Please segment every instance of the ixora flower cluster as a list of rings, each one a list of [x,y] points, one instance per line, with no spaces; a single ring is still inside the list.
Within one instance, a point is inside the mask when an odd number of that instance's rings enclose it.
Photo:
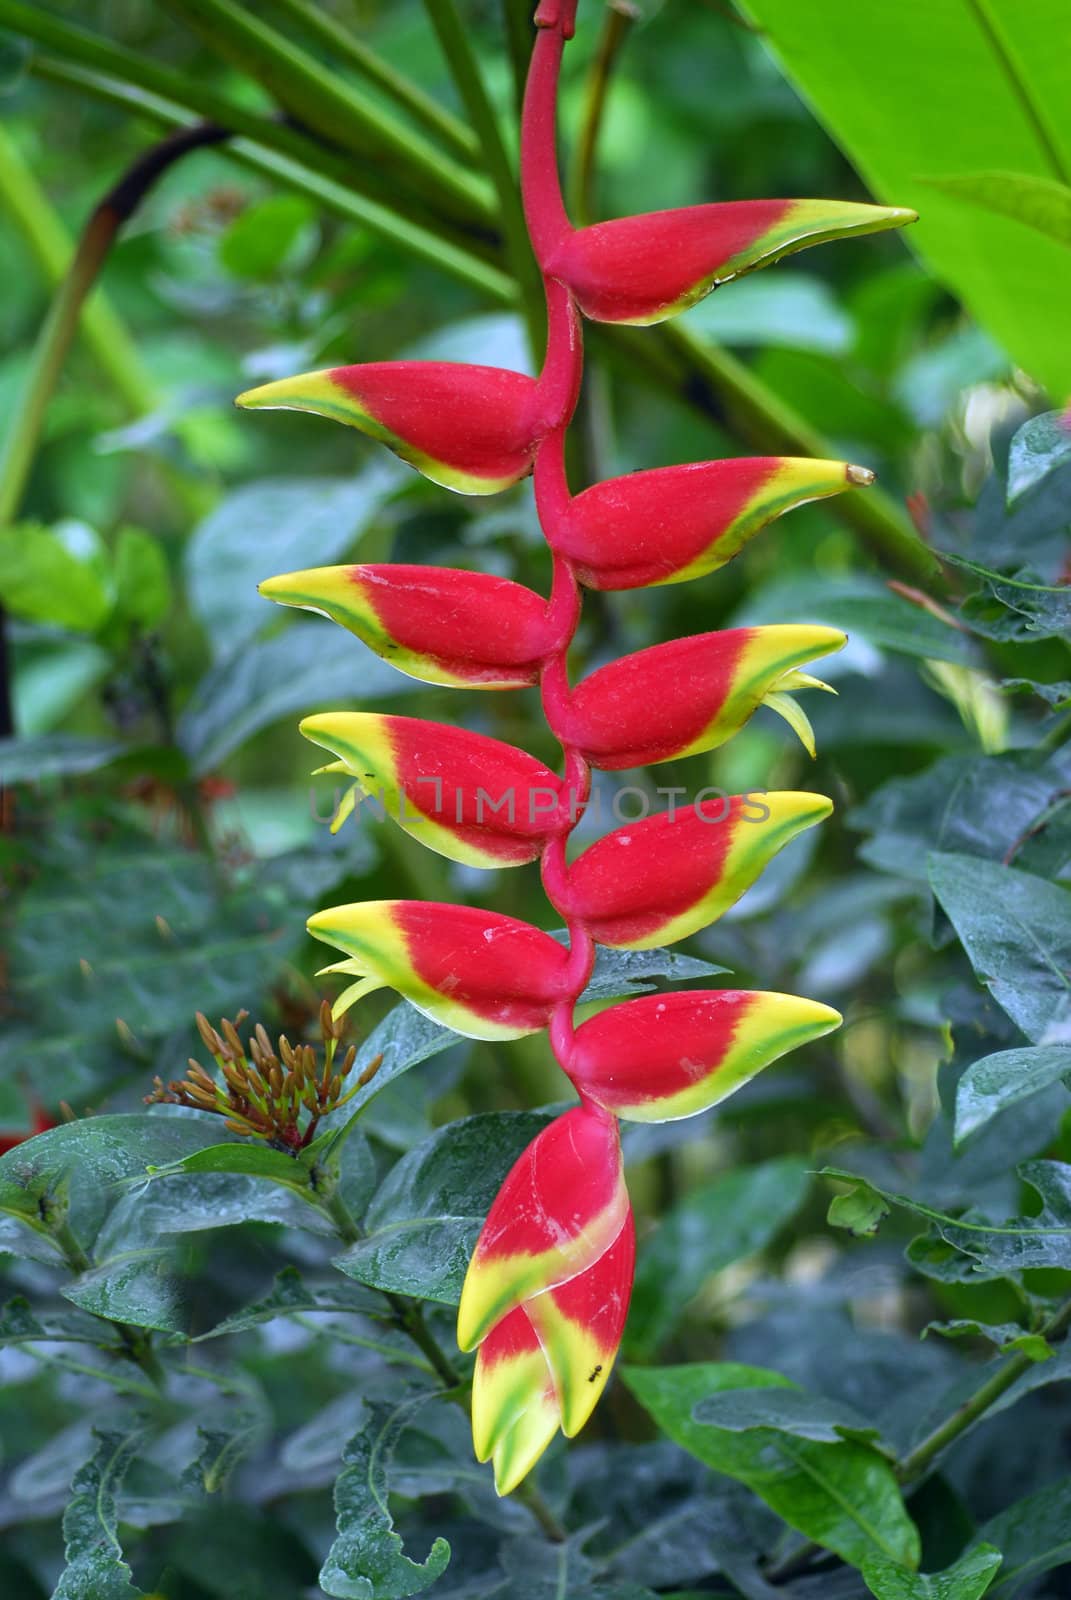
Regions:
[[[845,636],[824,626],[778,625],[707,633],[637,652],[570,685],[566,658],[580,617],[580,588],[622,590],[693,580],[723,565],[770,520],[792,507],[870,481],[871,473],[836,461],[769,458],[722,460],[639,472],[570,493],[564,447],[582,376],[581,317],[649,325],[690,306],[716,286],[811,243],[899,226],[914,213],[854,203],[776,200],[713,204],[573,228],[563,206],[554,141],[562,46],[573,34],[577,0],[542,0],[523,114],[521,160],[524,213],[547,293],[548,343],[539,378],[477,365],[405,361],[335,368],[264,385],[239,397],[243,407],[306,409],[352,425],[382,442],[436,483],[468,494],[494,494],[534,472],[535,501],[554,567],[549,601],[517,583],[470,571],[387,564],[330,567],[274,577],[261,586],[270,599],[327,614],[404,672],[430,683],[493,691],[540,684],[544,714],[565,755],[561,778],[515,747],[472,732],[402,716],[325,712],[301,727],[365,793],[378,787],[411,833],[453,861],[490,868],[540,860],[546,894],[568,927],[568,946],[520,920],[463,906],[396,900],[331,907],[311,917],[309,931],[345,954],[330,970],[354,977],[335,1008],[389,985],[434,1019],[476,1039],[508,1040],[544,1029],[581,1102],[549,1125],[518,1160],[493,1204],[467,1272],[457,1321],[460,1347],[477,1350],[472,1411],[476,1455],[493,1461],[498,1492],[509,1493],[528,1473],[559,1428],[570,1437],[584,1425],[605,1385],[623,1332],[633,1275],[635,1232],[622,1167],[618,1120],[658,1121],[691,1116],[717,1103],[776,1058],[840,1024],[834,1009],[802,998],[764,992],[696,991],[626,1000],[575,1026],[574,1008],[592,973],[595,945],[638,951],[682,939],[714,920],[740,896],[779,848],[832,810],[827,798],[803,791],[698,803],[613,830],[569,863],[566,842],[589,795],[592,767],[618,770],[710,750],[732,737],[763,702],[811,739],[792,691],[821,686],[802,665],[842,646]]]

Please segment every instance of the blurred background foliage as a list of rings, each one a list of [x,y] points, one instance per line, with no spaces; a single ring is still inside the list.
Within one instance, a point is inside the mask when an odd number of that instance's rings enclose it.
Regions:
[[[594,171],[569,170],[570,190],[601,217],[710,199],[830,195],[918,205],[918,230],[812,250],[710,297],[666,336],[593,333],[572,471],[574,488],[629,469],[745,452],[826,453],[874,467],[886,499],[867,512],[828,502],[792,513],[717,576],[671,588],[587,597],[574,665],[578,673],[649,643],[740,622],[817,621],[847,627],[850,646],[826,668],[839,693],[814,706],[815,764],[768,712],[715,754],[610,781],[580,839],[612,824],[615,789],[636,791],[813,787],[836,798],[839,821],[789,847],[736,908],[683,952],[731,970],[733,985],[808,993],[845,1011],[843,1032],[768,1073],[703,1122],[638,1131],[629,1148],[642,1261],[626,1353],[632,1361],[733,1361],[769,1368],[866,1414],[903,1459],[991,1352],[1050,1320],[1071,1266],[1058,1251],[979,1263],[947,1227],[920,1235],[908,1203],[999,1218],[1037,1211],[1016,1164],[1066,1161],[1071,859],[1067,550],[1071,477],[1063,435],[1041,415],[1068,398],[1067,244],[1024,214],[1036,192],[966,197],[917,182],[923,151],[942,151],[930,179],[1038,171],[1015,117],[1058,155],[1066,147],[1041,49],[1012,51],[1035,102],[986,91],[992,61],[890,8],[840,27],[838,4],[645,2],[635,19],[586,2],[565,67],[563,151],[576,153],[592,114],[592,60],[609,62]],[[0,420],[14,429],[57,277],[98,200],[172,120],[225,113],[244,139],[191,153],[169,169],[122,229],[48,407],[23,494],[0,538],[13,728],[2,746],[6,958],[0,1122],[18,1133],[33,1110],[137,1114],[153,1074],[175,1076],[197,1043],[191,1015],[249,1012],[296,1037],[314,1024],[320,995],[304,917],[325,902],[395,896],[462,900],[553,925],[533,868],[491,875],[453,866],[367,816],[329,833],[333,799],[295,725],[303,712],[370,705],[466,723],[556,760],[533,693],[461,696],[403,679],[326,620],[276,611],[255,592],[264,576],[352,558],[464,565],[549,587],[528,484],[490,502],[448,496],[350,432],[301,415],[239,416],[238,390],[317,365],[418,355],[532,369],[531,347],[468,113],[418,0],[278,0],[249,10],[372,106],[372,132],[323,133],[219,22],[226,5],[113,0],[44,7],[0,3]],[[567,1590],[532,1551],[529,1512],[493,1502],[455,1415],[441,1405],[403,1439],[393,1490],[421,1555],[440,1530],[457,1535],[442,1595],[686,1592],[865,1594],[856,1571],[792,1565],[795,1521],[664,1442],[619,1384],[579,1449],[550,1456],[543,1487],[574,1534]],[[314,1320],[273,1321],[266,1310],[235,1322],[225,1383],[187,1364],[190,1417],[128,1477],[120,1515],[139,1582],[184,1599],[311,1594],[332,1535],[329,1489],[364,1402],[394,1392],[369,1353]],[[10,1465],[0,1504],[12,1595],[129,1593],[61,1579],[56,1517],[76,1471],[91,1494],[114,1370],[14,1328],[0,1417]],[[978,1427],[911,1497],[927,1571],[950,1564],[1014,1500],[1068,1490],[1067,1423],[1059,1356],[1036,1367],[1018,1405]],[[140,1293],[70,1300],[178,1342],[266,1297],[275,1271],[328,1273],[322,1240],[254,1207],[246,1177],[242,1197],[169,1190],[196,1213],[167,1258],[188,1289],[188,1317],[139,1316]],[[563,1085],[542,1039],[495,1048],[434,1040],[435,1059],[380,1095],[363,1123],[378,1177],[450,1122],[560,1101]],[[469,0],[461,7],[511,158],[527,6]],[[877,1242],[826,1225],[823,1164],[857,1175],[858,1234],[894,1204]],[[167,1475],[217,1428],[230,1455],[192,1510]],[[11,1292],[50,1305],[56,1272],[6,1241]],[[419,97],[407,106],[366,78],[326,28],[366,46]],[[985,1113],[955,1101],[969,1064],[1009,1050],[1031,1058],[974,1091]],[[1062,1594],[1052,1556],[991,1593]],[[486,1204],[517,1140],[490,1144]],[[369,1035],[392,1002],[373,996],[356,1022]],[[374,1219],[414,1200],[397,1176]],[[638,1383],[636,1395],[675,1438],[669,1411]],[[650,982],[703,975],[652,961]],[[105,42],[115,59],[95,59],[76,29]],[[933,1319],[964,1337],[917,1339]],[[449,171],[412,157],[413,136]],[[651,1533],[652,1504],[673,1532]]]

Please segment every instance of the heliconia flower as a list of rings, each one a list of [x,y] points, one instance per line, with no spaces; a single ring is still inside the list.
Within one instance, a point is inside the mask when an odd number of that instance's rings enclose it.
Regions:
[[[550,544],[573,562],[578,579],[591,589],[620,590],[682,582],[706,574],[724,565],[770,521],[796,506],[874,481],[870,469],[834,461],[799,458],[757,457],[713,461],[646,470],[598,483],[572,499],[561,521],[545,530]]]
[[[583,924],[596,941],[609,947],[640,950],[678,941],[716,920],[744,893],[775,854],[796,835],[830,815],[833,802],[815,793],[781,791],[697,801],[613,830],[581,854],[569,867],[563,894],[551,894],[560,913]]]
[[[619,1003],[583,1023],[577,1030],[566,1069],[582,1094],[617,1117],[637,1122],[662,1122],[690,1117],[719,1103],[780,1056],[837,1028],[843,1020],[837,1011],[815,1001],[779,993],[724,990],[669,993]]]
[[[323,771],[346,772],[355,779],[355,788],[373,797],[408,834],[449,859],[479,867],[513,866],[536,860],[548,839],[569,830],[574,820],[561,779],[529,754],[501,741],[468,730],[421,719],[372,713],[337,712],[312,715],[300,722],[300,731],[311,741],[332,751],[338,759]],[[339,824],[353,807],[348,796],[335,819]]]
[[[539,1294],[508,1313],[479,1345],[473,1379],[472,1414],[474,1449],[479,1460],[493,1459],[497,1492],[502,1496],[511,1492],[534,1465],[559,1429],[570,1438],[580,1431],[593,1410],[608,1380],[621,1341],[633,1282],[635,1251],[635,1230],[631,1209],[617,1238],[590,1268],[558,1287]]]
[[[510,1311],[544,1292],[563,1285],[590,1269],[618,1238],[630,1211],[623,1175],[618,1123],[601,1112],[578,1105],[547,1126],[517,1160],[495,1198],[469,1264],[458,1311],[457,1336],[461,1350],[473,1350]]]
[[[323,613],[355,634],[375,652],[407,675],[431,683],[478,689],[508,689],[535,684],[548,646],[547,601],[528,588],[500,577],[457,569],[396,564],[330,566],[285,574],[260,583],[260,591],[268,600]]]
[[[691,307],[718,286],[805,247],[840,238],[883,231],[917,220],[916,212],[905,209],[829,200],[747,200],[701,205],[602,222],[564,235],[543,264],[547,273],[568,287],[586,316],[593,320],[645,325],[661,321]]]
[[[429,1017],[463,1035],[492,1041],[517,1038],[546,1028],[555,1004],[566,998],[568,953],[554,938],[523,921],[471,907],[422,901],[384,900],[348,904],[320,910],[308,920],[308,931],[316,938],[345,952],[346,959],[324,970],[357,978],[334,1004],[337,1017],[364,994],[386,987],[392,988]]]
[[[446,362],[398,361],[330,368],[271,382],[238,395],[235,404],[249,409],[288,409],[310,411],[345,423],[380,441],[433,482],[462,493],[484,495],[502,491],[532,471],[534,452],[547,426],[540,413],[540,392],[534,379],[506,369]]]
[[[619,659],[583,679],[572,693],[556,732],[565,742],[578,747],[592,765],[609,771],[652,764],[717,748],[736,733],[763,702],[790,719],[813,757],[814,747],[809,723],[789,695],[794,688],[827,686],[797,670],[802,663],[844,647],[846,636],[838,630],[818,625],[771,625],[711,632],[659,645]]]

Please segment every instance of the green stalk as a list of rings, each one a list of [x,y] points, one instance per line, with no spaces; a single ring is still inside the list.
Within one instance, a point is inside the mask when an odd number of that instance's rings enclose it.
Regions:
[[[276,183],[308,197],[342,219],[362,226],[399,248],[439,268],[500,304],[512,304],[517,296],[514,284],[505,273],[463,248],[363,194],[257,142],[238,137],[222,148],[226,156]],[[127,83],[78,66],[39,56],[30,63],[34,75],[82,90],[164,128],[181,128],[191,125],[184,108]]]
[[[167,0],[167,5],[205,41],[244,72],[256,78],[291,115],[330,144],[342,143],[357,156],[388,164],[399,179],[433,201],[449,200],[465,220],[486,223],[495,221],[495,209],[487,186],[389,113],[234,0]]]
[[[533,43],[533,8],[528,0],[501,0],[505,38],[513,78],[515,105],[518,117],[523,103],[529,60]]]
[[[533,357],[540,361],[545,341],[542,280],[530,244],[516,176],[505,148],[498,122],[466,30],[460,18],[454,0],[425,0],[425,4],[458,90],[479,140],[484,163],[495,188],[509,263],[519,283]]]
[[[54,285],[64,277],[75,249],[67,230],[9,136],[0,123],[0,205],[4,206],[29,248],[47,281]],[[96,293],[82,307],[81,330],[94,359],[133,414],[140,415],[152,410],[157,398],[152,382],[143,368],[137,351],[124,326],[101,291]]]
[[[939,1454],[973,1425],[1035,1363],[1021,1350],[1009,1357],[977,1391],[948,1418],[915,1447],[897,1466],[897,1476],[902,1485],[910,1484],[922,1476]],[[1043,1337],[1051,1340],[1066,1332],[1071,1323],[1071,1300],[1067,1300],[1039,1331]]]
[[[112,77],[138,90],[154,93],[202,119],[208,120],[290,157],[347,187],[354,178],[354,163],[350,157],[289,125],[284,120],[238,105],[195,78],[187,76],[15,0],[0,0],[0,26],[7,26],[38,43],[59,52],[66,62],[79,64]],[[408,209],[419,208],[427,225],[453,242],[482,250],[466,229],[441,213],[441,196],[435,201],[413,197]],[[398,180],[368,161],[361,167],[359,187],[390,204],[397,196]],[[31,59],[30,71],[37,71],[38,59]]]
[[[274,0],[275,6],[350,66],[385,92],[434,135],[441,138],[462,158],[469,160],[479,155],[479,146],[472,130],[384,60],[333,17],[310,0]]]
[[[606,10],[601,36],[589,70],[584,93],[584,105],[569,189],[570,208],[574,222],[581,227],[593,221],[595,156],[613,68],[628,32],[639,13],[629,0],[610,0]]]

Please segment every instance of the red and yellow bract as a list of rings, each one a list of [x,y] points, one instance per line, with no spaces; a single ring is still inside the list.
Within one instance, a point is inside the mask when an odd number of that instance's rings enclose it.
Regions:
[[[847,202],[780,199],[700,206],[573,228],[562,199],[555,148],[559,71],[565,41],[573,36],[576,0],[541,0],[522,120],[521,183],[526,221],[547,297],[548,343],[540,376],[437,361],[345,366],[271,383],[240,397],[244,406],[301,408],[339,419],[380,440],[436,483],[472,494],[494,493],[533,471],[536,507],[554,566],[549,599],[501,578],[431,567],[367,565],[296,571],[261,586],[270,599],[326,613],[402,671],[435,684],[505,690],[539,683],[545,717],[565,756],[561,778],[523,751],[484,736],[405,717],[331,711],[306,719],[302,731],[335,756],[329,767],[380,798],[407,830],[458,862],[490,868],[540,859],[545,889],[567,924],[568,946],[522,921],[462,906],[395,900],[331,907],[310,918],[309,931],[344,954],[331,970],[351,978],[335,1009],[388,985],[436,1020],[472,1037],[501,1041],[544,1030],[581,1103],[552,1122],[515,1163],[489,1213],[465,1280],[457,1322],[460,1346],[476,1350],[472,1414],[475,1447],[505,1494],[524,1478],[558,1430],[572,1436],[585,1422],[613,1366],[627,1311],[636,1242],[615,1120],[661,1121],[705,1111],[785,1052],[838,1026],[832,1008],[797,996],[729,990],[656,995],[616,1005],[576,1026],[575,1009],[592,973],[596,944],[638,950],[683,939],[731,907],[783,844],[830,813],[831,802],[811,792],[699,793],[692,802],[611,831],[569,864],[565,843],[589,796],[591,766],[617,769],[710,751],[734,735],[763,703],[783,715],[814,753],[810,726],[792,694],[823,685],[801,668],[844,644],[840,631],[805,623],[734,629],[660,645],[606,665],[572,687],[566,661],[581,613],[581,587],[621,591],[698,579],[724,565],[764,526],[793,507],[870,483],[870,471],[838,461],[760,457],[649,469],[570,491],[564,444],[581,385],[581,316],[643,325],[676,313],[719,285],[810,244],[899,226],[914,213]]]

